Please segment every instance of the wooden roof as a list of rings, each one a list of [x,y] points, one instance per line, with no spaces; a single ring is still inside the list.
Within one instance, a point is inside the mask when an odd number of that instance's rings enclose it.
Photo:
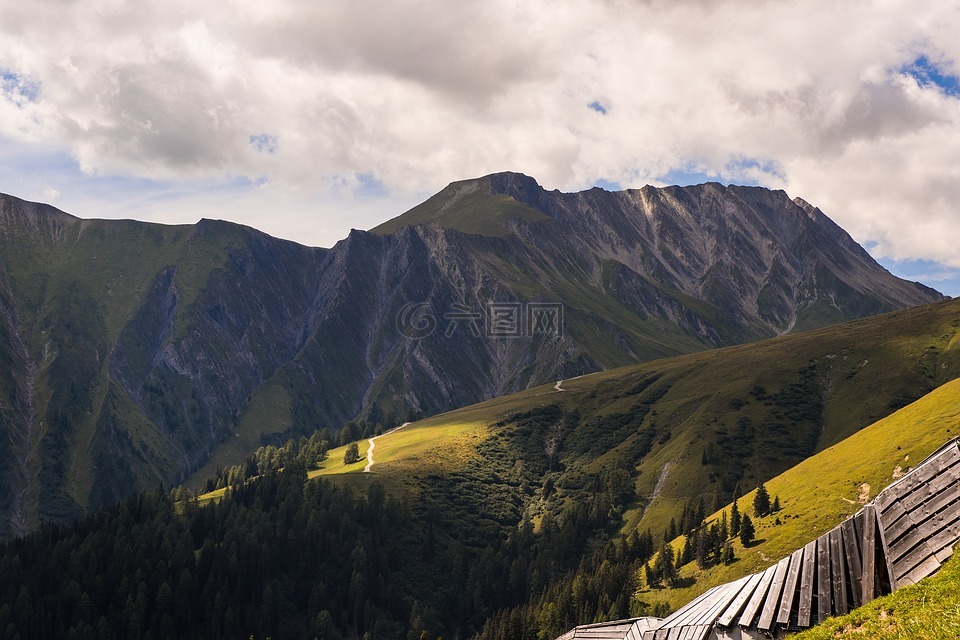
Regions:
[[[565,640],[576,638],[611,638],[634,640],[702,640],[711,636],[718,638],[735,637],[758,638],[813,626],[831,615],[841,615],[904,584],[912,584],[937,571],[952,554],[953,547],[960,538],[960,444],[954,438],[903,477],[886,488],[875,499],[855,515],[762,572],[713,588],[656,624],[646,617],[642,627],[634,620],[622,635],[576,635],[581,630],[598,629],[603,625],[580,627],[561,637]],[[609,633],[620,633],[623,621],[618,621]]]

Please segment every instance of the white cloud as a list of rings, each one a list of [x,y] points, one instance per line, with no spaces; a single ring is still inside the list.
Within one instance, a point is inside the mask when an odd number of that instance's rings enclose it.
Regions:
[[[69,155],[105,194],[85,199],[108,203],[110,177],[145,179],[178,195],[125,204],[132,215],[160,219],[199,212],[237,219],[279,235],[324,245],[350,227],[370,226],[451,180],[507,169],[525,171],[549,188],[577,189],[604,178],[630,187],[659,182],[673,170],[694,168],[706,174],[782,187],[817,204],[862,242],[876,242],[875,253],[895,259],[925,258],[960,267],[954,239],[960,236],[960,100],[899,72],[922,54],[947,74],[960,74],[960,4],[883,1],[792,3],[756,0],[721,2],[632,2],[627,0],[446,2],[419,0],[385,3],[368,0],[237,0],[221,3],[104,0],[96,3],[0,0],[0,68],[40,89],[0,97],[0,137]],[[38,187],[60,192],[61,207],[80,197],[82,180],[72,176]],[[361,175],[372,175],[394,198],[351,197]],[[271,202],[281,202],[296,215],[280,216]]]

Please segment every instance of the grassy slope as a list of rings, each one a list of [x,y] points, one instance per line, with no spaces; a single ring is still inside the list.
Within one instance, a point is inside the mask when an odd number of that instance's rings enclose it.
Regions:
[[[778,514],[756,519],[758,543],[745,550],[737,540],[734,545],[738,561],[729,566],[719,566],[701,572],[693,562],[683,568],[681,577],[694,580],[693,586],[640,593],[641,600],[665,600],[675,609],[712,587],[764,569],[824,533],[855,512],[869,499],[952,437],[960,436],[960,378],[946,384],[914,403],[812,457],[766,483],[769,493],[780,497],[782,509]],[[740,511],[752,514],[753,491],[739,500]],[[673,542],[678,550],[684,541],[681,537]],[[708,518],[708,522],[719,518],[719,511]],[[777,517],[783,524],[774,524]]]
[[[746,417],[752,421],[754,436],[743,440],[744,453],[735,463],[745,470],[740,486],[751,487],[789,469],[807,457],[797,443],[812,447],[809,453],[825,449],[944,382],[960,376],[960,301],[950,301],[804,334],[613,370],[565,381],[562,393],[547,385],[431,418],[379,439],[374,474],[401,481],[456,467],[457,461],[476,454],[476,445],[501,430],[497,423],[523,411],[555,404],[567,415],[578,411],[579,429],[593,421],[598,437],[612,437],[611,445],[595,457],[560,452],[565,470],[557,476],[552,509],[561,509],[577,492],[563,488],[631,456],[641,435],[655,434],[651,451],[633,462],[637,499],[624,514],[624,529],[650,527],[656,534],[694,498],[724,497],[719,485],[730,480],[731,459],[717,442],[735,440],[737,422]],[[799,384],[802,390],[816,397],[814,418],[790,418],[795,400],[778,392]],[[640,422],[613,436],[605,430],[621,416],[652,400]],[[359,473],[364,465],[342,468],[342,450],[332,450],[323,474]],[[882,473],[856,482],[870,482],[874,492],[885,484],[896,461],[888,460]],[[535,519],[548,508],[538,490],[527,503],[529,515]],[[845,504],[836,493],[829,503],[837,509],[823,515],[822,527],[835,522]],[[786,513],[794,516],[795,500],[787,491],[779,491]],[[757,547],[769,557],[787,549],[783,542],[773,547]],[[708,444],[714,447],[715,458],[705,465],[703,456]],[[852,500],[858,494],[851,478],[845,497]],[[736,566],[741,572],[753,570],[747,558]],[[768,395],[759,398],[750,392],[763,385]],[[661,476],[663,480],[657,499],[650,499]],[[947,436],[939,433],[928,445],[934,446]],[[637,392],[653,376],[657,382]],[[915,460],[923,451],[907,452]],[[761,521],[760,538],[768,536]],[[568,443],[579,434],[565,434]],[[690,595],[677,595],[676,603]]]
[[[504,236],[508,231],[507,222],[517,219],[527,222],[550,220],[546,215],[518,202],[510,196],[490,193],[488,180],[471,180],[451,184],[427,200],[399,216],[371,229],[373,233],[390,234],[406,226],[437,224],[466,233],[493,236]]]
[[[51,415],[47,405],[54,401],[54,389],[69,387],[89,376],[91,401],[83,418],[76,421],[74,431],[66,435],[63,443],[55,446],[55,454],[65,457],[65,488],[80,505],[85,506],[94,478],[93,460],[89,453],[94,444],[95,426],[102,410],[110,403],[123,415],[121,420],[135,441],[157,451],[155,430],[143,428],[147,421],[133,405],[112,401],[107,376],[108,360],[104,345],[113,344],[150,287],[156,274],[168,265],[178,265],[176,281],[181,300],[178,322],[182,325],[206,275],[223,264],[229,247],[239,244],[242,227],[228,228],[229,234],[194,234],[194,226],[149,224],[130,221],[70,220],[56,241],[40,241],[32,228],[8,227],[2,243],[4,261],[18,299],[22,302],[21,317],[31,337],[33,354],[46,354],[40,366],[36,400],[38,417]],[[56,338],[63,334],[62,323],[75,330],[77,338],[66,354],[57,349]],[[70,357],[74,353],[97,353],[99,362],[92,364]],[[173,473],[168,460],[153,460],[160,473]],[[45,427],[34,430],[38,440],[48,435]],[[39,491],[39,483],[34,483],[32,491]],[[156,482],[152,476],[145,483]]]

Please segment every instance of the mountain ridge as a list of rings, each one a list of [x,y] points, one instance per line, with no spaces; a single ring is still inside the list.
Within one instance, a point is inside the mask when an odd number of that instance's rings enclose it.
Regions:
[[[471,188],[469,206],[457,210],[442,191],[419,212],[449,211],[484,228],[484,212],[493,212],[494,233],[471,233],[419,223],[388,233],[354,232],[330,249],[305,247],[234,223],[204,219],[194,225],[165,226],[131,221],[81,220],[52,207],[0,196],[0,332],[9,337],[0,344],[0,360],[10,365],[0,383],[0,439],[13,444],[0,450],[0,474],[12,489],[0,499],[0,537],[31,528],[43,520],[66,520],[144,487],[184,480],[190,474],[211,475],[217,464],[233,464],[262,444],[359,419],[361,433],[550,381],[601,369],[776,335],[788,327],[796,286],[767,286],[774,321],[765,321],[737,296],[737,281],[757,283],[757,270],[748,273],[730,261],[695,285],[681,278],[689,253],[702,263],[709,256],[672,242],[685,236],[677,215],[697,212],[705,189],[710,211],[747,206],[714,187],[672,190],[673,200],[689,199],[676,213],[658,212],[668,233],[656,243],[615,205],[625,196],[593,190],[588,197],[541,190],[533,179],[503,174],[487,181],[528,201]],[[799,329],[912,304],[940,294],[902,283],[878,268],[869,274],[882,296],[851,286],[825,261],[812,263],[814,300],[830,300],[803,317]],[[520,317],[521,339],[487,335],[492,303],[518,310],[562,305],[562,324],[538,334]],[[434,328],[421,336],[400,321],[417,304]],[[774,216],[775,205],[796,208],[784,195],[749,205]]]

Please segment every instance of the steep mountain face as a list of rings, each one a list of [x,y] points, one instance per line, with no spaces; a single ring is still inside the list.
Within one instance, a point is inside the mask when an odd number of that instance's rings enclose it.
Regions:
[[[548,381],[614,366],[729,344],[940,299],[935,291],[893,278],[818,210],[773,191],[714,186],[623,192],[547,193],[524,175],[500,174],[451,186],[412,211],[370,233],[357,231],[331,249],[305,248],[234,224],[205,220],[190,226],[163,226],[124,221],[81,220],[46,206],[0,196],[0,451],[0,536],[18,535],[44,520],[65,520],[142,488],[181,480],[203,464],[202,475],[219,462],[233,462],[268,439],[340,425],[353,418],[390,426],[419,413],[434,413]]]
[[[561,257],[588,283],[605,286],[621,304],[643,318],[670,318],[701,339],[714,344],[729,343],[731,335],[723,322],[732,319],[754,337],[770,336],[943,299],[929,288],[894,277],[883,269],[845,232],[818,209],[800,199],[791,200],[783,191],[709,183],[690,187],[645,188],[611,193],[599,188],[572,194],[544,191],[533,179],[521,174],[505,173],[453,184],[420,206],[373,230],[388,233],[408,224],[423,224],[506,237],[523,248],[517,255]]]

